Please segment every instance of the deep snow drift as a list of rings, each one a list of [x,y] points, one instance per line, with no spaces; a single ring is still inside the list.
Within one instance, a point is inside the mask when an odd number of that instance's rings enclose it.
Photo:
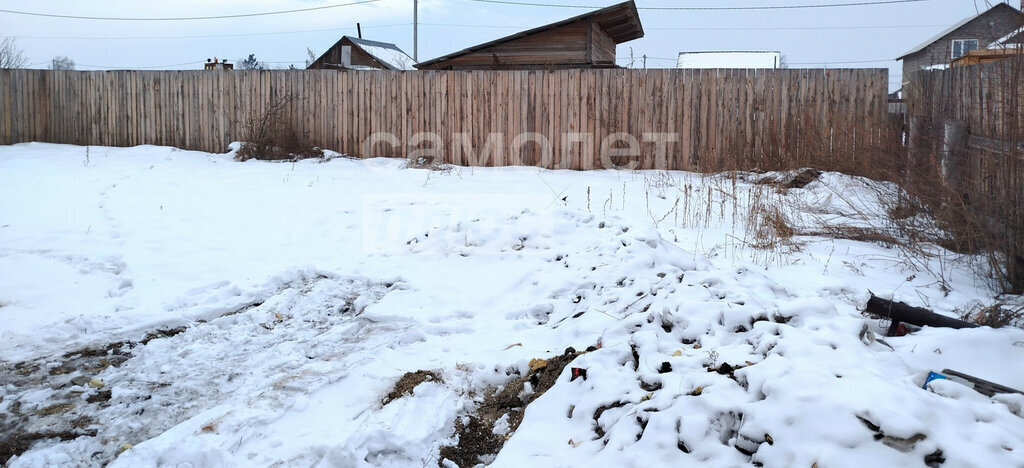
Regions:
[[[31,436],[9,465],[224,466],[432,466],[493,391],[530,372],[532,359],[551,359],[571,347],[581,352],[538,397],[528,385],[519,397],[532,400],[522,415],[511,409],[493,429],[503,448],[480,460],[498,466],[654,466],[704,463],[708,466],[1024,466],[1024,394],[984,396],[956,382],[936,381],[921,389],[928,372],[951,368],[1016,388],[1024,388],[1024,332],[1018,329],[930,329],[882,342],[863,339],[886,325],[859,313],[870,292],[952,315],[972,301],[991,301],[992,295],[955,256],[909,259],[885,244],[780,233],[780,222],[801,232],[821,232],[825,226],[881,225],[880,184],[828,172],[805,187],[783,190],[722,176],[624,171],[567,172],[528,168],[407,170],[403,161],[344,159],[293,163],[233,162],[230,156],[155,147],[117,148],[24,144],[0,148],[0,425],[7,435]],[[383,400],[403,374],[426,369],[438,375],[385,405]],[[586,369],[586,378],[573,379],[570,368]]]

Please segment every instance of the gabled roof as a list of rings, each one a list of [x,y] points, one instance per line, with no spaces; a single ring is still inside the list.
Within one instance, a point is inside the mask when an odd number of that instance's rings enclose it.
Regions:
[[[1011,32],[990,44],[987,49],[1012,48],[1021,47],[1024,42],[1024,26]]]
[[[353,43],[387,68],[391,70],[413,70],[414,59],[407,54],[394,44],[370,40],[348,36],[343,36],[338,41],[324,52],[314,63],[318,62],[322,59],[332,50],[337,47],[346,39]]]
[[[413,65],[416,61],[394,44],[349,37],[350,40],[387,67],[393,70],[414,70]]]
[[[591,19],[601,27],[613,40],[617,44],[644,37],[644,33],[636,6],[633,0],[624,2],[567,19],[528,30],[471,47],[457,52],[439,57],[417,64],[417,68],[448,60],[500,44],[581,21]]]
[[[1005,3],[999,3],[988,10],[978,15],[966,18],[939,33],[939,34],[920,44],[896,59],[901,60],[909,56],[921,51],[937,41],[959,29],[979,17],[999,8],[1006,8],[1020,16],[1024,22],[1024,13]]]

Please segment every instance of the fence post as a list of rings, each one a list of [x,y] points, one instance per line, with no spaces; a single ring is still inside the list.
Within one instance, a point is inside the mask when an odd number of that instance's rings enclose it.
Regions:
[[[907,180],[913,179],[920,171],[920,166],[927,162],[927,149],[929,120],[927,116],[908,113],[909,128],[908,151],[907,163],[904,169]]]
[[[943,148],[941,159],[941,170],[945,184],[960,197],[964,198],[964,175],[967,140],[967,126],[962,122],[950,119],[944,121]]]

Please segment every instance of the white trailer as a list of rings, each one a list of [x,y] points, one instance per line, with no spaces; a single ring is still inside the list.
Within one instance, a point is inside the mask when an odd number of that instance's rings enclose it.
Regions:
[[[677,68],[682,69],[703,69],[738,68],[776,69],[781,67],[781,53],[777,51],[721,51],[717,52],[683,52],[678,55]]]

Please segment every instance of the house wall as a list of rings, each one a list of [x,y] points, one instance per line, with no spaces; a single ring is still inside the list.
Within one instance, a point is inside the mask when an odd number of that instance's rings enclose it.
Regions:
[[[909,85],[911,73],[929,66],[942,64],[947,65],[951,62],[952,43],[953,39],[978,39],[980,48],[984,48],[996,40],[1023,26],[1024,22],[1019,12],[1015,12],[1010,8],[995,8],[984,13],[970,22],[933,43],[924,49],[903,59],[903,86]]]
[[[507,69],[538,69],[589,68],[596,62],[608,65],[614,64],[615,44],[596,24],[582,21],[495,45],[421,68],[438,70]],[[592,48],[588,45],[592,42],[596,45]]]
[[[339,67],[328,64],[342,64],[342,46],[351,46],[351,64],[356,65],[367,66],[380,69],[386,69],[386,67],[349,40],[346,38],[340,41],[333,46],[321,57],[308,68],[313,69],[339,69]]]
[[[592,62],[597,63],[607,63],[614,64],[616,56],[616,44],[612,38],[595,22],[591,27],[591,37],[590,35],[592,55]]]

